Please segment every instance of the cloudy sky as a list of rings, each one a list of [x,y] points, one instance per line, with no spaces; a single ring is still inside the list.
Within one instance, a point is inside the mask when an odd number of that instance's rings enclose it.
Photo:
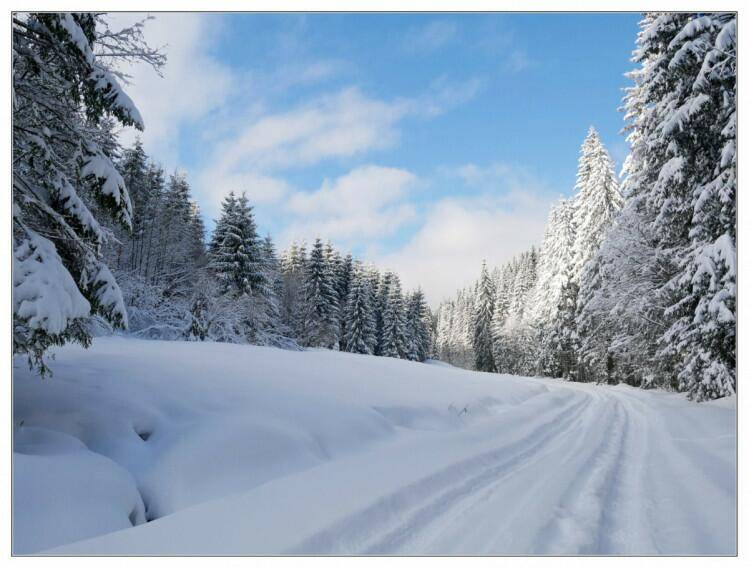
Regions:
[[[540,241],[550,202],[573,190],[578,149],[590,125],[595,125],[619,165],[626,154],[619,107],[639,18],[636,14],[576,15],[498,14],[494,15],[158,14],[146,26],[146,37],[152,46],[163,46],[169,60],[161,78],[148,68],[135,67],[128,91],[143,114],[147,128],[141,135],[148,152],[169,170],[185,169],[210,230],[224,194],[245,191],[255,206],[259,226],[283,248],[292,240],[331,239],[338,247],[400,273],[406,288],[422,285],[433,305],[476,277],[482,258],[494,265]],[[116,22],[132,22],[134,15],[116,14]],[[123,131],[122,141],[131,143],[134,134]]]

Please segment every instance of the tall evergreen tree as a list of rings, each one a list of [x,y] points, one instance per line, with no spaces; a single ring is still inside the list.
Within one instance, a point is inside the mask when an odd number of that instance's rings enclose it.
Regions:
[[[343,338],[346,334],[346,326],[347,320],[345,316],[348,298],[353,277],[354,269],[354,262],[351,254],[347,254],[345,257],[341,258],[337,265],[336,280],[336,289],[339,299],[339,304],[340,308],[339,313],[339,320],[340,324],[339,337]]]
[[[578,169],[574,214],[574,226],[575,234],[573,268],[573,275],[578,284],[586,265],[599,249],[607,230],[612,224],[622,205],[622,199],[613,169],[613,163],[594,128],[590,127],[588,134],[582,146]]]
[[[140,114],[115,77],[114,69],[124,60],[143,61],[157,68],[165,62],[163,56],[143,43],[140,26],[119,31],[110,29],[102,16],[88,13],[33,13],[12,15],[13,107],[13,351],[28,355],[30,364],[45,372],[43,357],[47,347],[73,341],[88,345],[91,337],[84,323],[89,315],[97,314],[119,328],[127,326],[127,315],[120,288],[101,254],[109,232],[100,223],[107,216],[128,231],[132,223],[132,207],[126,184],[113,163],[112,117],[123,125],[144,128]],[[108,42],[99,41],[104,30],[109,36]]]
[[[432,322],[431,313],[425,299],[423,291],[419,288],[408,296],[406,311],[406,321],[407,329],[406,336],[407,340],[406,357],[411,360],[420,361],[424,361],[431,356],[432,330]]]
[[[239,295],[256,293],[262,295],[267,295],[272,286],[268,279],[261,240],[258,235],[252,209],[243,193],[238,199],[231,192],[222,204],[222,215],[216,224],[216,228],[209,248],[210,260],[209,267],[227,290],[231,290]]]
[[[494,283],[491,279],[484,260],[482,266],[478,286],[478,291],[473,324],[473,346],[475,359],[474,368],[479,371],[490,372],[496,372],[496,366],[493,358],[491,328],[494,309],[495,288]]]
[[[322,242],[318,237],[315,242],[306,264],[305,287],[305,317],[302,341],[305,346],[335,348],[338,344],[339,321],[338,316],[338,297],[334,285],[334,275],[330,269],[330,264],[327,259]]]
[[[399,358],[404,358],[406,354],[406,341],[405,334],[406,330],[405,313],[403,298],[401,290],[400,280],[396,274],[391,273],[389,281],[388,294],[382,318],[383,324],[381,346],[381,352],[382,356]]]
[[[735,393],[736,389],[736,33],[736,13],[717,13],[692,17],[668,45],[669,66],[688,86],[679,94],[678,105],[668,118],[662,133],[669,141],[667,151],[670,158],[661,171],[678,178],[677,185],[689,190],[676,194],[685,203],[680,207],[672,206],[674,199],[664,201],[659,214],[666,220],[671,217],[671,209],[685,209],[688,215],[688,243],[677,261],[678,275],[668,283],[674,301],[666,313],[675,320],[663,336],[665,351],[674,353],[679,359],[679,388],[698,400],[717,398]]]
[[[373,294],[371,289],[370,282],[364,273],[362,268],[359,264],[353,271],[344,317],[346,322],[343,340],[344,349],[349,352],[364,354],[373,354],[376,341],[376,334],[373,310]]]
[[[388,303],[390,285],[393,275],[390,271],[379,275],[377,285],[375,299],[375,304],[374,308],[375,312],[376,336],[377,339],[375,351],[375,355],[383,355],[384,314]]]

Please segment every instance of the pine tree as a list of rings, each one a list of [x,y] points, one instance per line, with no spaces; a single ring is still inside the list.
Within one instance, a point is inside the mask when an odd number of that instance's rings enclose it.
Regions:
[[[484,260],[482,264],[481,273],[478,285],[478,294],[475,308],[474,323],[473,346],[475,358],[474,367],[477,371],[496,372],[496,366],[493,358],[491,328],[494,309],[494,300],[496,292],[493,282],[490,277]]]
[[[349,352],[364,354],[373,354],[376,341],[376,334],[373,310],[373,296],[369,280],[364,273],[362,268],[359,264],[353,271],[344,316],[346,323],[343,339],[344,349]]]
[[[432,323],[431,313],[425,299],[423,291],[419,288],[408,296],[406,310],[406,338],[407,342],[406,351],[406,358],[416,361],[424,361],[430,357],[432,348]]]
[[[334,284],[334,276],[331,271],[329,262],[327,261],[322,242],[318,237],[310,253],[306,267],[305,284],[305,314],[303,342],[306,346],[334,349],[338,343],[339,322],[338,317],[338,299]]]
[[[127,230],[132,227],[132,207],[126,184],[114,165],[114,140],[111,133],[114,118],[121,124],[142,129],[144,124],[135,106],[117,82],[113,70],[122,60],[143,61],[159,68],[165,58],[144,44],[139,26],[119,31],[111,30],[102,16],[88,13],[34,13],[12,15],[13,104],[13,351],[28,355],[30,364],[45,373],[43,354],[49,346],[75,341],[87,346],[91,339],[84,320],[95,313],[116,327],[127,327],[127,315],[119,286],[101,254],[109,232],[100,223],[107,216]],[[111,39],[105,44],[98,40],[105,31]]]
[[[573,268],[573,275],[578,285],[586,265],[599,249],[606,232],[613,222],[622,206],[622,199],[613,169],[613,163],[594,128],[590,127],[588,134],[582,146],[578,169],[578,173],[574,206],[574,226],[575,234]]]
[[[406,354],[406,346],[405,333],[406,329],[404,304],[401,290],[400,281],[396,274],[391,273],[389,281],[388,294],[382,318],[383,322],[381,352],[382,356],[398,358],[404,358]]]
[[[672,208],[679,212],[683,207],[690,216],[688,227],[688,245],[677,261],[678,276],[668,283],[674,302],[666,313],[676,319],[663,337],[666,352],[674,352],[680,361],[679,388],[697,400],[712,399],[734,394],[736,390],[736,164],[736,15],[730,13],[693,16],[668,45],[669,65],[691,88],[679,94],[678,106],[669,117],[663,132],[669,143],[667,151],[670,158],[661,171],[673,172],[687,191],[676,194],[684,200],[681,207],[672,207],[673,198],[663,202],[661,216],[667,219]]]
[[[209,249],[210,260],[209,267],[224,286],[226,291],[231,291],[240,296],[256,294],[268,295],[271,287],[266,271],[266,264],[260,239],[258,235],[251,207],[243,193],[238,199],[231,192],[222,204],[222,214],[217,223]]]
[[[388,301],[390,284],[393,276],[392,272],[386,272],[379,276],[377,284],[375,302],[375,312],[376,334],[377,341],[375,351],[375,355],[383,355],[384,315]]]
[[[346,334],[346,324],[347,320],[345,316],[348,298],[353,277],[354,267],[354,262],[351,254],[348,254],[337,263],[336,280],[336,289],[339,299],[339,316],[340,314],[339,322],[340,328],[339,333],[339,337],[344,338]]]

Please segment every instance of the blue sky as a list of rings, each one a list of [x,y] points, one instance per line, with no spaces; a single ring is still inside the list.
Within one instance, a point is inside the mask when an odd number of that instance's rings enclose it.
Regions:
[[[482,258],[494,265],[540,241],[549,204],[572,191],[579,148],[589,126],[594,124],[618,165],[626,155],[619,108],[640,16],[636,14],[209,14],[159,14],[147,26],[146,36],[151,44],[165,45],[169,60],[162,79],[142,67],[134,68],[130,92],[147,122],[143,137],[147,150],[169,168],[185,169],[210,229],[222,197],[231,190],[246,192],[256,207],[258,225],[283,247],[292,239],[330,238],[340,247],[401,273],[406,287],[422,285],[434,304],[476,276]]]

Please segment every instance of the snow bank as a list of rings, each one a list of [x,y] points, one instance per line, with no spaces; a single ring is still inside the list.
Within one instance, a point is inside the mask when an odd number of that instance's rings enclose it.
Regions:
[[[136,525],[145,522],[143,503],[134,479],[127,471],[106,457],[88,450],[80,440],[62,433],[34,427],[21,427],[16,434],[13,467],[14,478],[13,507],[13,544],[15,554],[28,553]]]

